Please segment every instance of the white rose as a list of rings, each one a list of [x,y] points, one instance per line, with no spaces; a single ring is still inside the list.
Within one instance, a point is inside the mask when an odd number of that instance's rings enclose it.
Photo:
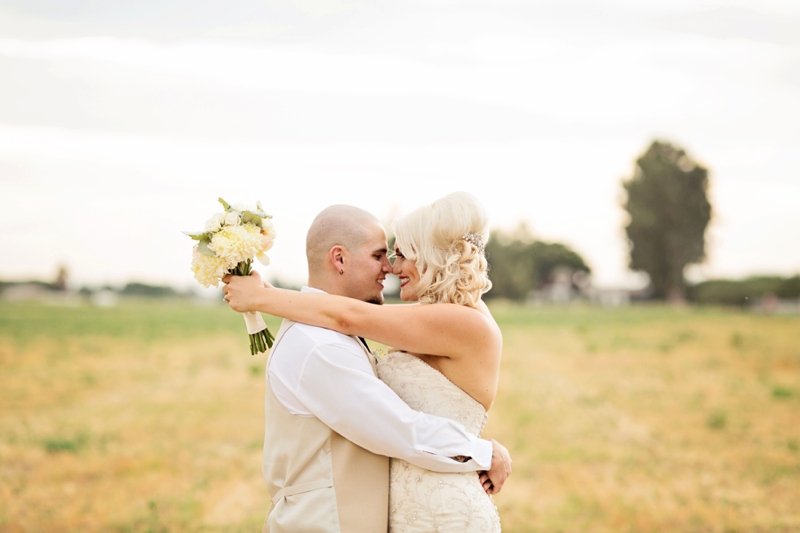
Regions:
[[[229,212],[225,217],[225,224],[229,226],[235,226],[239,225],[240,221],[240,218],[239,213],[233,212]]]
[[[232,205],[233,209],[239,212],[249,211],[253,211],[253,209],[248,205],[244,203],[237,203]]]
[[[205,232],[214,232],[220,229],[221,225],[222,219],[215,215],[206,221],[205,226]]]

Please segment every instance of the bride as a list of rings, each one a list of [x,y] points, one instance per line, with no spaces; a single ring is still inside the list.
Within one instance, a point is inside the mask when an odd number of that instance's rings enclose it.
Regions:
[[[400,299],[413,305],[376,305],[341,296],[277,289],[265,284],[266,290],[259,291],[255,310],[351,335],[358,335],[394,347],[377,365],[378,376],[413,409],[457,420],[472,434],[479,436],[497,392],[502,343],[501,331],[480,296],[491,288],[484,251],[488,230],[487,218],[480,204],[472,195],[457,191],[394,221],[392,228],[396,238],[393,272],[400,280]],[[499,517],[490,495],[496,491],[485,473],[479,477],[473,473],[440,473],[422,469],[400,459],[391,459],[389,528],[393,533],[432,531],[500,531]],[[238,309],[232,300],[231,305],[238,312],[252,309]]]

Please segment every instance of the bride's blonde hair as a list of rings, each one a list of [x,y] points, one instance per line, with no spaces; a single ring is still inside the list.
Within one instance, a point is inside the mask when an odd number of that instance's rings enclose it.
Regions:
[[[489,237],[487,217],[483,208],[475,197],[465,192],[455,192],[396,220],[392,226],[397,246],[406,258],[414,261],[420,274],[419,291],[419,301],[425,303],[452,303],[475,307],[481,298],[492,286],[488,276],[488,266],[484,253],[484,246]]]

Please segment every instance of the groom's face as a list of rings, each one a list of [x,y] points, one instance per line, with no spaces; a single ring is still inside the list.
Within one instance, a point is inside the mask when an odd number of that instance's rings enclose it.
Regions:
[[[346,279],[348,296],[372,303],[382,304],[384,300],[382,291],[384,287],[383,283],[387,274],[393,270],[387,256],[387,240],[384,228],[377,223],[367,229],[367,237],[359,249],[350,252],[350,264],[347,268]]]

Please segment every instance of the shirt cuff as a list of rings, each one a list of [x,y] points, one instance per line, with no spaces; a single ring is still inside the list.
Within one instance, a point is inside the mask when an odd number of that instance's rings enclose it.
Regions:
[[[477,466],[476,470],[489,470],[491,466],[493,449],[491,441],[486,440],[471,436],[473,451],[472,460]]]

